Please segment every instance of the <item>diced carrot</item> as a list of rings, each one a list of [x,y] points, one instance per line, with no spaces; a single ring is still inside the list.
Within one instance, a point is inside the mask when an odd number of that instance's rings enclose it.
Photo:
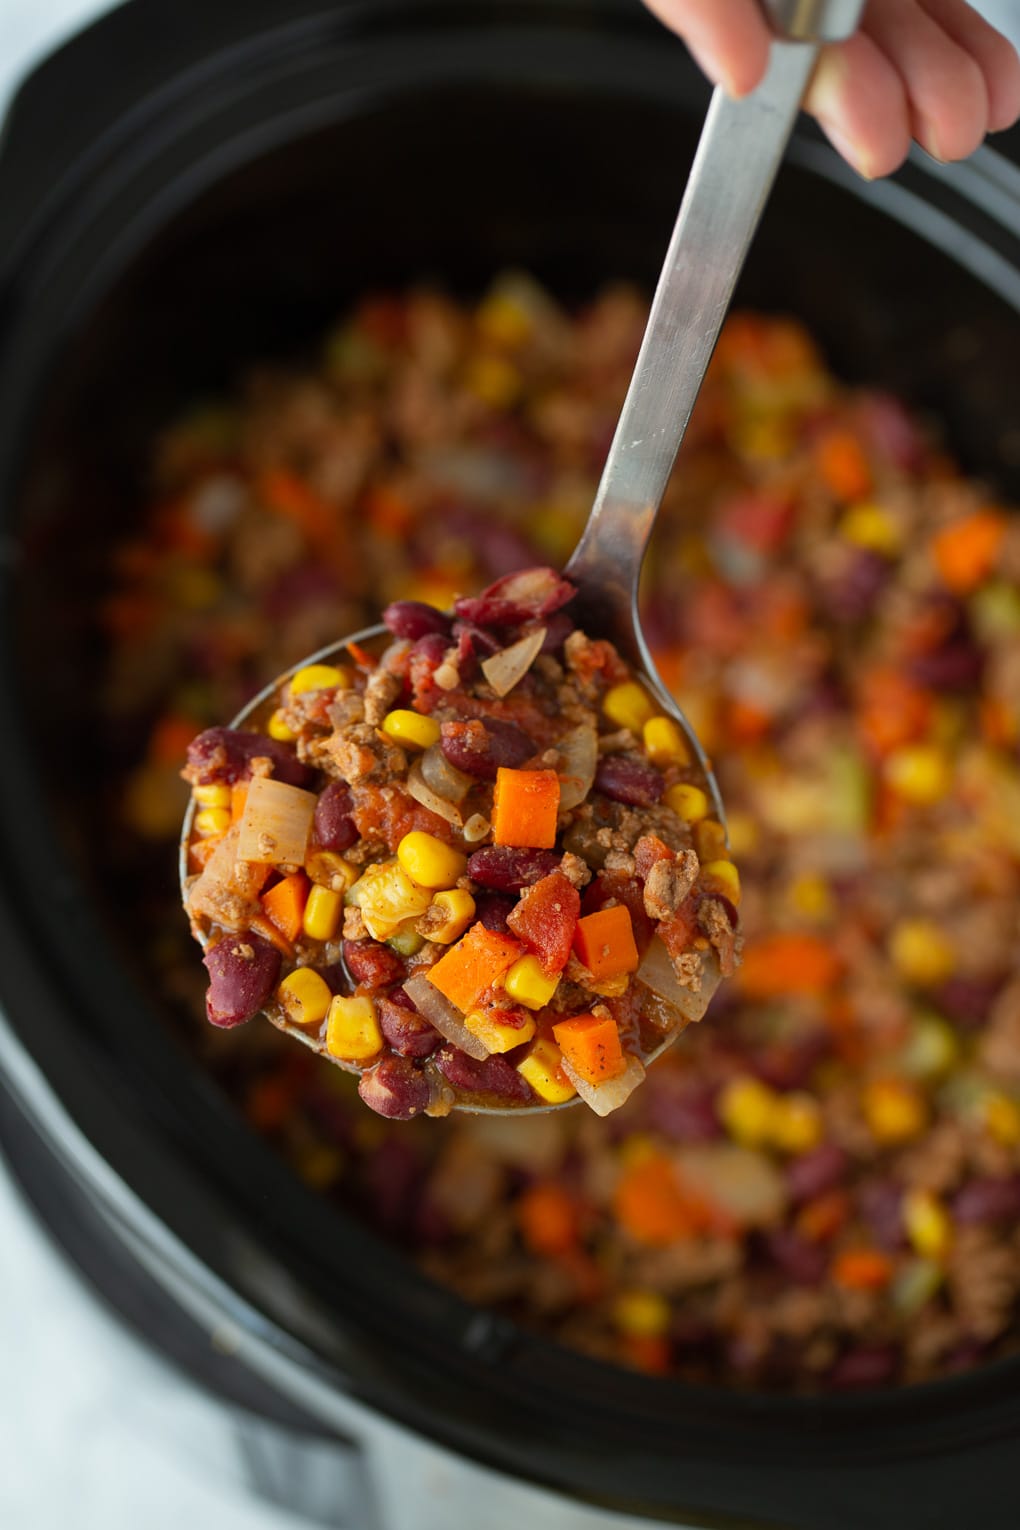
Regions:
[[[405,498],[386,485],[375,485],[365,496],[364,509],[373,530],[383,537],[398,540],[404,537],[413,519],[412,507]]]
[[[1009,705],[1000,698],[986,697],[980,702],[979,709],[981,730],[984,740],[993,747],[1010,748],[1016,743],[1020,734],[1020,720]]]
[[[926,733],[932,720],[933,704],[931,695],[894,667],[874,666],[864,671],[857,704],[857,722],[864,743],[872,755],[881,758],[902,745],[918,740]]]
[[[846,1192],[840,1189],[833,1189],[806,1203],[797,1214],[795,1230],[811,1242],[828,1242],[846,1222],[850,1213],[850,1202]]]
[[[861,1248],[845,1250],[836,1256],[832,1269],[833,1281],[844,1288],[854,1290],[880,1290],[889,1283],[893,1272],[893,1262],[889,1257],[877,1250]]]
[[[555,845],[556,825],[560,794],[560,784],[557,772],[550,770],[519,770],[500,767],[497,773],[494,796],[492,819],[494,842],[499,845],[527,848],[551,849]]]
[[[562,970],[569,958],[574,932],[580,913],[580,893],[561,872],[553,872],[522,891],[519,901],[510,913],[507,922],[511,930],[539,959],[546,973],[551,975]]]
[[[635,971],[640,960],[635,942],[630,912],[624,905],[618,904],[585,916],[578,921],[574,937],[574,949],[580,961],[597,978],[609,978]]]
[[[855,435],[846,430],[834,430],[825,435],[817,445],[816,462],[820,475],[832,494],[841,501],[847,503],[865,498],[872,489],[872,472],[863,450]]]
[[[275,1130],[283,1125],[294,1106],[295,1093],[294,1082],[290,1079],[270,1074],[257,1080],[248,1091],[245,1100],[245,1113],[250,1123],[261,1131]]]
[[[743,746],[755,744],[767,736],[772,725],[773,720],[770,714],[752,703],[740,698],[733,698],[725,708],[723,726],[726,734],[731,743],[737,746]]]
[[[575,1201],[562,1186],[554,1182],[540,1181],[524,1189],[516,1204],[516,1214],[521,1236],[526,1247],[533,1253],[547,1257],[567,1254],[577,1246],[579,1234],[578,1208]]]
[[[170,713],[160,718],[153,728],[149,738],[148,751],[149,757],[154,763],[172,765],[183,764],[189,745],[202,727],[188,716]]]
[[[965,595],[976,589],[993,570],[1006,530],[1006,516],[998,511],[987,508],[976,511],[944,527],[934,535],[931,545],[932,556],[939,574],[945,585],[956,594]]]
[[[774,999],[793,994],[821,994],[833,986],[841,972],[841,960],[825,938],[807,933],[779,933],[749,941],[745,947],[743,962],[737,977],[737,982],[745,994],[756,999]]]
[[[674,1241],[707,1229],[714,1224],[713,1214],[702,1200],[684,1190],[669,1160],[659,1153],[640,1159],[625,1170],[617,1184],[613,1198],[613,1210],[616,1220],[635,1241],[646,1246],[666,1246]]]
[[[510,936],[486,929],[479,921],[426,972],[428,979],[453,1005],[464,1013],[469,1012],[484,991],[495,983],[522,953],[522,946]]]
[[[332,507],[318,496],[311,488],[293,473],[283,468],[265,470],[258,481],[258,494],[267,507],[295,523],[312,544],[320,548],[330,546],[336,540],[337,518]]]
[[[611,1016],[589,1013],[574,1016],[553,1025],[553,1033],[565,1059],[579,1076],[596,1086],[623,1073],[627,1065],[623,1054],[618,1026]]]
[[[264,913],[291,942],[295,942],[301,931],[305,906],[309,891],[309,879],[302,870],[285,877],[262,896],[260,900]]]
[[[231,796],[230,807],[232,824],[239,823],[243,817],[248,795],[249,785],[248,781],[238,781],[231,786]]]
[[[626,1361],[638,1369],[654,1375],[666,1374],[670,1371],[672,1349],[669,1339],[664,1335],[628,1334],[621,1339],[623,1353]]]

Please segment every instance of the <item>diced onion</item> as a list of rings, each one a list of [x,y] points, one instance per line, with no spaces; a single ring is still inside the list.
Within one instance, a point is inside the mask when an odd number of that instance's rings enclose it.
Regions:
[[[411,766],[406,781],[406,789],[409,795],[425,807],[456,827],[461,827],[463,822],[461,813],[458,807],[428,786],[422,775],[422,763],[420,759],[416,759]]]
[[[420,760],[422,778],[427,786],[446,801],[459,804],[474,784],[473,778],[450,764],[437,742],[426,749]]]
[[[403,986],[406,993],[421,1015],[450,1042],[478,1061],[485,1061],[489,1054],[483,1043],[466,1028],[461,1014],[432,984],[425,975],[411,976]]]
[[[478,843],[488,835],[491,829],[491,824],[481,813],[475,813],[464,822],[463,833],[465,841],[470,844]]]
[[[538,627],[513,644],[482,661],[481,667],[487,681],[499,698],[507,695],[525,675],[540,651],[546,636],[546,628]]]
[[[760,1151],[728,1142],[686,1143],[675,1153],[675,1162],[682,1182],[694,1192],[728,1213],[737,1222],[746,1226],[772,1226],[782,1219],[787,1202],[788,1192],[781,1171]]]
[[[635,974],[636,980],[644,984],[674,1009],[687,1022],[701,1019],[718,984],[718,965],[710,952],[703,953],[701,989],[697,993],[681,985],[665,946],[659,937],[655,936],[650,943]]]
[[[241,821],[237,857],[244,861],[276,865],[303,865],[317,801],[315,794],[266,776],[256,776],[251,780]]]
[[[630,1095],[645,1079],[645,1067],[637,1057],[628,1055],[624,1072],[597,1085],[593,1084],[575,1071],[565,1058],[560,1066],[583,1100],[597,1115],[603,1117],[621,1107]]]
[[[592,786],[598,759],[598,740],[594,724],[581,724],[567,732],[558,742],[557,746],[564,762],[560,772],[560,810],[567,809],[580,805],[588,795]]]

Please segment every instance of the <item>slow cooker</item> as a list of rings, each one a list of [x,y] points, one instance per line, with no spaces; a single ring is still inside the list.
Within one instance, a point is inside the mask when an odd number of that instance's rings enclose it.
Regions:
[[[125,522],[147,439],[186,397],[225,382],[249,359],[297,352],[359,291],[429,276],[470,291],[503,266],[522,265],[568,299],[615,275],[653,281],[691,157],[708,92],[683,52],[630,0],[132,0],[47,60],[19,90],[0,145],[0,728],[0,1128],[18,1172],[83,1271],[137,1328],[222,1397],[281,1427],[294,1452],[285,1499],[327,1523],[390,1527],[685,1524],[826,1527],[1016,1523],[1020,1361],[1012,1358],[922,1389],[809,1399],[737,1394],[632,1375],[555,1347],[432,1286],[393,1250],[306,1190],[249,1130],[172,1033],[123,927],[128,890],[103,877],[90,807],[89,712],[100,658],[88,614],[105,544]],[[915,158],[893,182],[861,183],[805,124],[797,134],[750,259],[739,300],[803,317],[844,376],[875,381],[940,414],[965,465],[1016,498],[1019,493],[1020,183],[1015,132],[960,167]],[[300,1449],[323,1441],[335,1469],[312,1507]]]

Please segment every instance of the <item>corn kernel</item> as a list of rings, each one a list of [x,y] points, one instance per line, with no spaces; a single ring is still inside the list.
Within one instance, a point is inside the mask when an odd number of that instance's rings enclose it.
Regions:
[[[775,1102],[770,1134],[772,1143],[783,1152],[794,1154],[807,1153],[820,1144],[823,1133],[823,1126],[821,1110],[817,1100],[808,1093],[796,1091],[778,1096]]]
[[[727,812],[727,826],[730,851],[738,860],[742,857],[751,855],[758,847],[760,840],[760,826],[758,820],[750,813],[738,811]],[[706,795],[697,788],[683,788],[690,791],[699,791],[699,795],[704,799],[704,812],[699,816],[704,817],[708,811],[708,800]],[[678,815],[692,821],[685,812],[680,811]]]
[[[952,1239],[952,1224],[948,1213],[940,1201],[932,1192],[922,1189],[907,1191],[903,1201],[903,1219],[908,1237],[915,1251],[924,1258],[938,1260],[946,1254]]]
[[[815,921],[824,921],[834,913],[835,908],[829,884],[823,877],[814,873],[803,873],[794,879],[789,890],[789,897],[792,908],[803,918]],[[730,826],[732,839],[732,823]]]
[[[414,883],[398,861],[390,861],[371,867],[347,892],[347,901],[360,909],[364,923],[373,939],[387,941],[404,921],[423,915],[431,900],[429,892]]]
[[[200,837],[207,837],[224,833],[231,827],[231,814],[228,808],[205,808],[195,814],[193,821],[194,830]]]
[[[743,1145],[751,1147],[762,1145],[772,1138],[776,1117],[777,1097],[773,1090],[752,1075],[742,1075],[732,1079],[725,1085],[718,1098],[717,1109],[720,1119],[731,1137]]]
[[[326,1190],[339,1178],[344,1166],[344,1156],[334,1148],[319,1144],[302,1151],[298,1159],[298,1172],[301,1180],[316,1190]]]
[[[467,858],[463,853],[434,836],[422,831],[412,831],[403,837],[398,847],[397,854],[400,865],[407,874],[419,887],[431,889],[452,889],[466,870]]]
[[[340,922],[343,900],[342,892],[333,890],[314,883],[309,891],[303,915],[303,931],[310,938],[321,941],[328,941],[334,938]]]
[[[623,1141],[618,1150],[618,1159],[620,1167],[625,1170],[634,1168],[657,1156],[659,1151],[653,1137],[646,1133],[631,1133]]]
[[[703,863],[730,859],[726,839],[726,834],[722,824],[713,819],[704,819],[693,826],[692,835],[699,860]]]
[[[377,1021],[374,1002],[367,996],[344,997],[334,996],[328,1008],[326,1047],[330,1055],[344,1061],[363,1062],[373,1058],[383,1049],[383,1038]]]
[[[328,985],[318,973],[307,967],[299,967],[289,974],[278,986],[276,996],[288,1019],[294,1024],[303,1025],[318,1024],[325,1018],[333,997]]]
[[[959,1058],[959,1045],[954,1029],[937,1015],[922,1015],[917,1018],[910,1039],[902,1055],[902,1065],[905,1071],[918,1078],[938,1078],[949,1072]]]
[[[440,725],[434,718],[420,714],[408,709],[395,709],[387,714],[382,721],[381,730],[389,737],[402,746],[425,750],[436,743],[440,737]]]
[[[644,690],[636,681],[626,681],[609,689],[603,699],[602,708],[606,717],[619,728],[625,728],[640,736],[645,723],[654,715],[655,709],[653,703]]]
[[[900,1271],[894,1281],[891,1294],[893,1306],[901,1316],[909,1317],[920,1311],[934,1296],[944,1281],[944,1273],[939,1265],[928,1259],[911,1259]]]
[[[507,971],[505,977],[505,989],[512,999],[530,1009],[537,1010],[549,1003],[558,985],[559,975],[547,976],[537,958],[531,954],[518,959]]]
[[[429,940],[442,944],[450,944],[459,939],[473,920],[476,910],[475,900],[465,889],[454,889],[437,892],[419,924],[419,932]]]
[[[941,801],[947,794],[951,786],[952,774],[948,759],[942,750],[933,745],[917,744],[905,746],[893,752],[885,761],[885,776],[888,783],[900,798],[914,805],[929,806]]]
[[[555,1043],[546,1038],[540,1038],[533,1043],[529,1053],[517,1066],[517,1070],[544,1103],[553,1104],[561,1103],[574,1097],[576,1090],[562,1071],[562,1055]]]
[[[677,783],[669,788],[664,795],[665,804],[687,823],[694,824],[698,823],[706,818],[710,810],[709,798],[701,788],[685,783]]]
[[[705,890],[711,893],[717,893],[726,898],[735,906],[739,906],[741,899],[741,888],[738,870],[730,861],[717,860],[704,863],[701,868],[701,880]]]
[[[351,683],[351,677],[349,671],[341,667],[322,664],[311,664],[303,667],[294,674],[289,683],[289,692],[292,697],[312,691],[331,689],[348,689]]]
[[[1013,1147],[1020,1144],[1020,1105],[1012,1098],[998,1091],[990,1091],[986,1096],[983,1103],[983,1114],[985,1127],[994,1140],[1007,1147]]]
[[[476,321],[481,334],[499,345],[516,346],[525,342],[532,333],[534,325],[532,315],[512,294],[497,289],[484,298],[476,313]]]
[[[858,547],[884,555],[892,556],[899,552],[902,545],[902,534],[899,526],[884,508],[877,504],[869,502],[859,502],[848,509],[841,522],[840,531],[843,537]]]
[[[297,736],[287,723],[285,712],[281,709],[277,709],[272,714],[267,725],[267,731],[270,737],[277,741],[284,742],[293,742]]]
[[[892,961],[900,976],[908,982],[922,986],[935,986],[947,979],[955,969],[955,954],[951,942],[938,925],[928,919],[918,918],[903,920],[894,925],[890,933],[889,950]]]
[[[661,1293],[647,1290],[630,1290],[620,1292],[613,1305],[613,1317],[616,1328],[624,1334],[644,1338],[661,1336],[667,1332],[671,1319],[671,1308],[669,1302]]]
[[[314,850],[305,857],[304,869],[313,883],[344,895],[360,877],[360,868],[333,851],[321,850]]]
[[[503,1053],[529,1041],[535,1036],[536,1023],[529,1015],[522,1026],[516,1027],[497,1021],[492,1012],[474,1011],[466,1015],[464,1021],[465,1028],[481,1042],[490,1053]]]
[[[505,408],[514,402],[521,390],[522,380],[520,371],[504,358],[492,355],[478,355],[470,365],[466,380],[469,391],[486,404],[497,409]]]
[[[664,716],[654,716],[644,723],[642,732],[645,751],[651,761],[661,769],[671,765],[684,766],[689,765],[691,758],[686,738],[680,726],[671,718]]]
[[[878,1078],[869,1081],[865,1086],[862,1099],[863,1112],[869,1128],[877,1142],[883,1146],[891,1146],[911,1140],[923,1132],[927,1124],[928,1114],[926,1102],[918,1089],[907,1080],[896,1078]]]
[[[211,783],[204,785],[195,785],[192,789],[192,796],[197,806],[204,808],[229,808],[231,804],[231,788],[229,784],[223,783]]]

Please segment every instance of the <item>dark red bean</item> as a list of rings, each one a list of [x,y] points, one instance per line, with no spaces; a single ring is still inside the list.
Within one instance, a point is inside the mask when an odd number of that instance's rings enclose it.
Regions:
[[[659,771],[644,761],[632,755],[606,755],[599,760],[594,779],[595,789],[612,800],[628,805],[650,807],[660,801],[664,788],[664,780]]]
[[[207,1016],[211,1023],[222,1028],[237,1026],[251,1019],[263,1009],[278,981],[281,964],[281,953],[267,941],[246,931],[243,935],[228,935],[207,950],[203,960],[211,978],[206,998]]]
[[[916,656],[910,664],[910,676],[920,684],[938,691],[953,693],[969,692],[980,685],[984,667],[984,657],[979,648],[967,636],[952,640],[929,653]]]
[[[777,1228],[765,1237],[766,1247],[770,1256],[788,1278],[797,1284],[812,1286],[819,1284],[825,1276],[828,1260],[824,1250],[788,1228]]]
[[[510,573],[474,597],[462,597],[453,603],[456,616],[483,626],[509,626],[551,615],[571,600],[576,588],[550,567],[538,567]]]
[[[787,1185],[792,1199],[796,1202],[811,1200],[837,1187],[843,1182],[849,1167],[849,1159],[844,1149],[834,1143],[825,1142],[811,1151],[793,1159],[788,1165],[786,1173]]]
[[[312,605],[335,605],[342,596],[342,588],[334,572],[319,565],[308,563],[285,570],[269,588],[262,600],[263,608],[271,620],[279,622],[290,620]]]
[[[453,637],[457,644],[459,666],[466,659],[481,659],[489,657],[500,650],[504,646],[500,638],[471,623],[457,621],[453,627]]]
[[[420,1059],[431,1055],[441,1043],[442,1037],[426,1020],[415,1011],[411,1002],[399,987],[390,995],[378,997],[375,1002],[378,1022],[383,1037],[394,1051],[404,1056]]]
[[[709,1141],[721,1137],[722,1131],[715,1105],[716,1091],[711,1086],[693,1085],[680,1077],[667,1075],[660,1078],[653,1069],[645,1093],[645,1107],[650,1124],[665,1136],[679,1142]]]
[[[324,789],[317,799],[313,821],[313,841],[321,848],[342,854],[354,844],[360,836],[352,816],[353,800],[349,787],[344,782],[332,781]]]
[[[493,1055],[482,1061],[475,1060],[459,1049],[449,1044],[442,1047],[436,1055],[436,1064],[448,1082],[456,1088],[470,1092],[491,1094],[525,1103],[533,1099],[531,1088],[513,1066],[501,1056]]]
[[[385,609],[382,616],[383,624],[397,637],[414,642],[430,634],[439,634],[445,637],[451,631],[451,618],[427,603],[411,600],[391,602]]]
[[[877,599],[890,577],[892,566],[888,560],[876,552],[868,549],[847,550],[844,565],[830,578],[825,581],[823,594],[826,608],[838,622],[851,623],[862,621],[871,613]]]
[[[546,633],[540,652],[544,654],[557,652],[575,627],[574,621],[564,612],[556,612],[545,621]]]
[[[1002,986],[1002,979],[956,976],[948,980],[938,991],[935,997],[938,1010],[956,1023],[969,1030],[978,1030],[986,1023],[994,1001]]]
[[[413,1144],[402,1135],[390,1134],[368,1156],[363,1166],[364,1182],[368,1211],[373,1223],[391,1233],[399,1233],[405,1230],[412,1219],[421,1185],[423,1167],[420,1155]]]
[[[816,1067],[831,1051],[831,1040],[828,1032],[815,1031],[786,1043],[776,1043],[757,1054],[753,1060],[753,1073],[774,1088],[781,1090],[802,1089],[807,1085]]]
[[[527,733],[514,723],[503,719],[488,718],[444,721],[441,725],[440,749],[450,764],[477,779],[495,780],[499,767],[518,768],[536,753],[536,746]]]
[[[980,1177],[969,1180],[954,1196],[951,1207],[953,1217],[961,1224],[977,1225],[1005,1221],[1015,1221],[1020,1215],[1020,1174],[1006,1178]]]
[[[891,1380],[896,1373],[899,1362],[899,1351],[893,1346],[862,1346],[847,1351],[837,1360],[828,1374],[829,1385],[834,1389],[850,1389],[881,1386]]]
[[[359,1079],[358,1091],[362,1101],[378,1114],[394,1119],[407,1120],[421,1114],[429,1103],[430,1091],[427,1079],[406,1057],[390,1056],[364,1072]]]
[[[515,900],[497,893],[487,892],[480,892],[475,895],[476,917],[486,929],[499,933],[509,933],[508,918],[515,905]]]
[[[449,642],[446,636],[436,633],[429,633],[415,642],[408,660],[408,677],[415,700],[427,707],[434,704],[438,699],[446,694],[434,682],[435,671],[444,661]]]
[[[357,941],[345,939],[342,946],[343,959],[354,982],[375,989],[379,989],[404,980],[406,976],[405,960],[389,947],[370,939]]]
[[[858,1203],[863,1218],[870,1229],[876,1243],[887,1252],[898,1252],[906,1246],[906,1239],[902,1211],[903,1192],[901,1187],[888,1180],[879,1180],[863,1184],[858,1191]]]
[[[273,761],[273,778],[288,784],[305,788],[314,780],[314,772],[300,761],[292,748],[263,734],[219,727],[204,730],[188,747],[188,764],[193,773],[192,779],[199,784],[209,784],[214,782],[231,783],[250,777],[252,758],[267,757]]]
[[[486,846],[476,852],[468,859],[467,870],[469,877],[481,887],[500,892],[515,892],[531,885],[558,868],[561,856],[551,851],[498,846]]]

